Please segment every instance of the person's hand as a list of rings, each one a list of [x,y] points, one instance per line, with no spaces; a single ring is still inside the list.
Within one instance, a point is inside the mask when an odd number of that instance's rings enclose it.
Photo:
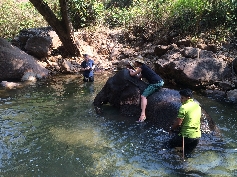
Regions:
[[[173,132],[174,131],[170,130],[167,132],[171,135]]]
[[[175,131],[171,129],[171,126],[168,131],[170,135]]]

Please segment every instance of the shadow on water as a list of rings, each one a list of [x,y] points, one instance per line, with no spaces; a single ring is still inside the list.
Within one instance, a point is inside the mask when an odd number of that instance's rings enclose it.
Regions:
[[[0,134],[0,176],[86,176],[161,176],[235,176],[237,167],[236,128],[236,108],[225,103],[220,103],[208,98],[196,95],[196,98],[213,118],[221,132],[221,136],[213,134],[204,135],[201,139],[200,143],[190,158],[183,160],[180,154],[173,150],[163,149],[163,143],[169,139],[168,133],[149,123],[136,123],[137,117],[124,117],[120,115],[118,110],[109,105],[104,105],[104,114],[101,116],[96,115],[92,104],[96,95],[101,89],[110,75],[104,74],[99,74],[95,76],[95,83],[83,83],[80,75],[71,75],[54,77],[49,80],[40,81],[34,84],[29,85],[20,89],[8,90],[1,88],[0,93],[0,121],[1,125]]]

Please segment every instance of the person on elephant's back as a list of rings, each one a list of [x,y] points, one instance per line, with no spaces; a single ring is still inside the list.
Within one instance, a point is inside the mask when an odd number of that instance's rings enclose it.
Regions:
[[[182,105],[179,110],[178,115],[176,119],[170,129],[170,133],[174,133],[172,138],[168,143],[168,147],[170,148],[181,147],[185,148],[183,150],[185,154],[189,154],[190,153],[194,150],[198,143],[201,136],[200,124],[201,116],[201,108],[198,102],[194,101],[194,99],[192,99],[192,91],[189,89],[185,89],[180,91]]]
[[[143,122],[146,118],[145,109],[146,111],[147,101],[147,97],[153,93],[161,88],[164,84],[164,83],[163,79],[148,66],[145,63],[142,57],[141,56],[137,56],[139,57],[135,58],[135,64],[134,62],[135,67],[137,67],[136,71],[129,69],[130,73],[131,76],[135,76],[141,78],[145,78],[149,83],[148,87],[145,89],[141,95],[141,113],[140,117],[138,121],[141,122]]]

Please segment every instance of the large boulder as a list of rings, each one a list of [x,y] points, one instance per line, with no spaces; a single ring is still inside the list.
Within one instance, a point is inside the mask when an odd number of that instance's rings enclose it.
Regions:
[[[16,46],[27,53],[39,59],[47,57],[52,53],[53,49],[58,49],[62,44],[58,36],[54,30],[50,27],[44,27],[40,28],[36,28],[24,29],[20,31],[20,33],[10,42],[15,46]]]
[[[50,37],[34,36],[30,38],[29,38],[26,43],[25,48],[26,52],[31,55],[37,58],[43,58],[47,57],[51,54],[50,50],[52,41]]]
[[[155,69],[157,73],[161,75],[167,82],[171,80],[176,83],[187,86],[192,88],[203,87],[216,83],[229,78],[232,76],[231,67],[229,67],[227,62],[222,59],[216,57],[213,52],[196,48],[189,47],[185,47],[185,48],[181,50],[173,49],[169,51],[159,59],[157,61],[155,65]]]
[[[36,75],[34,76],[40,79],[40,78],[48,76],[49,72],[42,64],[33,57],[16,47],[12,45],[6,40],[2,38],[0,38],[0,80],[21,80],[24,75],[28,72],[32,72]]]

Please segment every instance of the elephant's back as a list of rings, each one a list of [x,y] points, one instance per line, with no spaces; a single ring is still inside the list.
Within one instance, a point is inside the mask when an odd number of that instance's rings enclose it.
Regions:
[[[167,128],[171,125],[177,116],[178,111],[181,105],[180,96],[179,92],[176,90],[165,88],[161,88],[160,90],[154,93],[148,97],[148,104],[153,106],[147,106],[147,117],[153,122],[154,122],[161,127],[166,129]]]

